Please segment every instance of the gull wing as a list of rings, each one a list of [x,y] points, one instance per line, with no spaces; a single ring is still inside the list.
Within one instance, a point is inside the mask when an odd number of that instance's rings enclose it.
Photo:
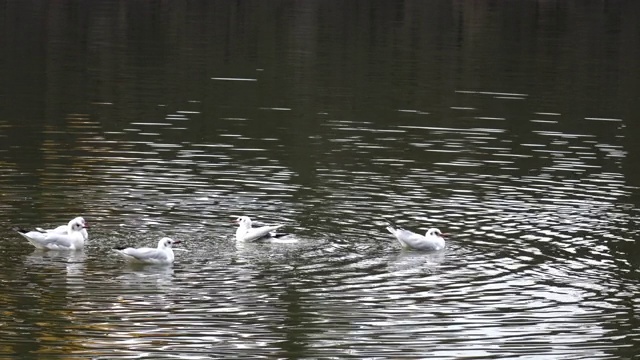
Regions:
[[[150,263],[166,263],[171,262],[167,253],[156,248],[150,248],[146,247],[144,248],[128,248],[121,250],[114,250],[122,255],[128,260],[133,262]]]
[[[44,229],[40,227],[35,228],[37,231],[43,233],[53,233],[57,234],[66,235],[67,233],[68,228],[66,225],[62,225],[52,229]],[[88,240],[88,234],[87,230],[84,228],[80,231],[84,239],[84,240]]]
[[[58,250],[67,250],[72,249],[73,243],[73,239],[69,236],[65,234],[47,233],[42,233],[38,231],[32,231],[27,233],[23,233],[19,232],[24,238],[28,240],[31,244],[37,248],[41,249]]]
[[[66,234],[68,229],[67,225],[61,225],[53,229],[50,229],[36,228],[36,230],[42,232],[49,233]]]
[[[408,247],[420,249],[424,248],[425,244],[427,243],[427,239],[421,235],[408,230],[402,229],[398,229],[395,234],[398,240],[406,247]]]
[[[441,240],[434,238],[428,238],[422,235],[415,233],[411,231],[399,228],[398,229],[388,226],[387,230],[395,236],[402,246],[406,248],[410,248],[418,250],[423,250],[432,251],[441,250],[444,246]]]
[[[252,228],[247,230],[242,237],[242,241],[254,241],[266,237],[271,237],[271,232],[274,231],[283,226],[284,225],[276,225],[272,226],[265,226],[256,228]]]

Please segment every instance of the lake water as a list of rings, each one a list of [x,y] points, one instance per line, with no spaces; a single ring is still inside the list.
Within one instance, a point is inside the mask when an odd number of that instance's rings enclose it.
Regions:
[[[640,254],[639,237],[640,135],[640,22],[640,3],[628,1],[381,1],[22,2],[0,1],[0,103],[0,357],[28,359],[77,358],[227,358],[633,359],[640,351]],[[80,214],[91,224],[88,246],[78,253],[34,251],[11,227],[58,226]],[[134,267],[126,265],[111,249],[119,246],[154,246],[163,235],[183,240],[173,267]],[[236,244],[232,220],[241,214],[266,223],[283,223],[296,242],[273,244]],[[387,220],[421,233],[434,226],[450,234],[445,251],[433,253],[404,251],[385,229]]]

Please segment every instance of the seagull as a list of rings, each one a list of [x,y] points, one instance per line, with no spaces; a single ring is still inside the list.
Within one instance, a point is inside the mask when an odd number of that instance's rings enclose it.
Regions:
[[[174,254],[172,249],[172,245],[181,243],[181,240],[174,240],[164,236],[158,243],[157,248],[151,248],[147,247],[139,248],[135,248],[113,249],[118,253],[124,257],[126,261],[131,263],[146,264],[171,264],[174,260]]]
[[[28,232],[21,230],[17,230],[17,232],[38,249],[49,250],[81,250],[84,246],[86,230],[85,229],[87,226],[85,222],[81,217],[77,217],[69,222],[63,231],[57,229],[51,229],[56,231],[42,232],[37,230]]]
[[[53,229],[45,229],[38,227],[35,229],[38,231],[44,233],[67,234],[68,225],[61,225]],[[76,217],[73,221],[78,221],[85,225],[82,229],[81,232],[85,241],[89,240],[88,239],[88,234],[86,229],[88,226],[85,221],[83,217]]]
[[[438,228],[431,228],[427,231],[425,236],[415,233],[414,232],[390,225],[386,229],[397,238],[397,239],[404,248],[429,251],[436,251],[444,249],[445,245],[444,235]]]
[[[241,216],[233,221],[239,224],[239,225],[235,235],[237,241],[246,242],[265,239],[281,237],[289,234],[284,233],[277,233],[274,231],[285,225],[260,226],[262,227],[253,228],[251,219],[247,216]]]

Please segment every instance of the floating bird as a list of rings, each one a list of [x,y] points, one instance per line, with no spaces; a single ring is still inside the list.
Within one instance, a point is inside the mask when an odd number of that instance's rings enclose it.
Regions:
[[[142,247],[142,248],[130,248],[113,249],[118,253],[123,256],[125,260],[131,263],[146,264],[171,264],[174,260],[174,253],[172,249],[172,245],[181,243],[181,240],[174,240],[164,236],[158,243],[157,248]]]
[[[289,234],[283,233],[276,233],[275,231],[285,225],[280,225],[264,226],[253,228],[251,219],[246,216],[241,216],[233,221],[239,224],[238,228],[235,235],[237,241],[243,241],[247,242],[259,240],[270,239],[276,238],[288,235]]]
[[[26,232],[26,231],[18,229],[17,232],[38,249],[49,250],[80,250],[84,247],[84,243],[88,235],[85,229],[87,225],[82,217],[77,217],[69,222],[65,229],[57,230],[61,227],[47,231],[38,231],[40,230]]]
[[[61,225],[53,229],[45,229],[38,227],[35,229],[38,231],[44,233],[67,234],[68,225]],[[88,239],[88,233],[86,229],[88,226],[85,221],[83,217],[77,217],[73,220],[81,222],[81,223],[86,226],[81,230],[81,232],[85,241],[89,240]]]
[[[436,251],[444,249],[445,245],[444,235],[438,228],[431,228],[427,231],[425,236],[415,233],[414,232],[390,225],[386,229],[397,238],[397,239],[404,248],[428,251]]]

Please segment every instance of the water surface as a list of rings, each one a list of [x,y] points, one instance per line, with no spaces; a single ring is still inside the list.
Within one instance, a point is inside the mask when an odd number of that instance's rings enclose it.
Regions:
[[[381,3],[235,2],[56,4],[3,3],[4,64],[0,73],[0,222],[1,285],[0,355],[21,358],[428,358],[609,359],[634,357],[640,344],[637,228],[638,153],[636,115],[638,36],[634,4],[565,2],[437,2],[393,1]],[[37,252],[9,228],[61,225],[80,214],[92,225],[86,250],[78,253]],[[131,267],[110,250],[117,246],[152,246],[164,235],[184,241],[171,267]],[[284,223],[297,241],[279,244],[235,244],[232,219],[242,214],[267,223]],[[384,228],[388,221],[422,233],[434,226],[451,234],[446,250],[436,253],[405,252]]]

